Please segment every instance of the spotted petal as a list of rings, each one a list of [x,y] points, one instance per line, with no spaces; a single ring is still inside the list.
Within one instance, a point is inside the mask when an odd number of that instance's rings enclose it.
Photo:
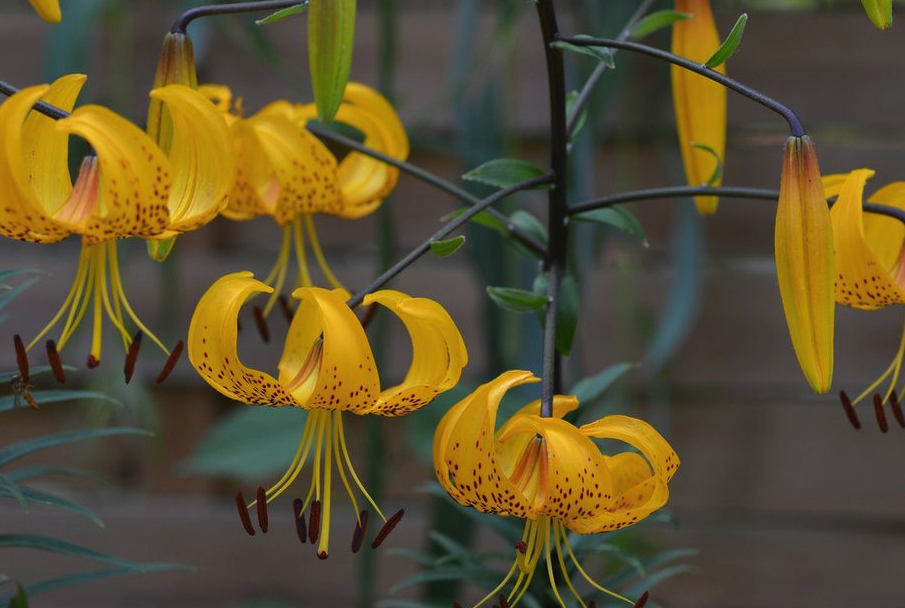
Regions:
[[[403,321],[411,339],[413,352],[411,365],[402,383],[384,390],[372,412],[385,416],[397,416],[409,413],[431,402],[437,395],[454,387],[458,382],[462,370],[467,363],[467,352],[461,334],[447,311],[435,301],[425,298],[412,298],[400,291],[384,290],[367,295],[364,300],[365,306],[376,302],[386,307]]]
[[[238,328],[238,314],[245,301],[256,293],[269,293],[273,289],[254,279],[251,272],[239,272],[223,276],[202,296],[192,317],[188,335],[188,356],[197,372],[215,389],[230,398],[252,404],[277,406],[300,405],[293,396],[288,393],[275,378],[266,373],[246,367],[240,360],[237,350]]]
[[[905,225],[901,220],[880,214],[869,213],[863,216],[865,238],[880,265],[889,271],[894,272],[896,268],[902,269],[905,265],[902,261],[902,252],[905,241]],[[905,182],[893,182],[881,188],[868,198],[868,202],[889,206],[905,211]]]

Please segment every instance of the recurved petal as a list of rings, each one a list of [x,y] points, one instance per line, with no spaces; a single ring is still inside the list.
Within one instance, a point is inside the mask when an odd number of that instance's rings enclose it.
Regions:
[[[786,144],[775,230],[775,252],[778,281],[785,314],[795,352],[805,376],[814,391],[820,393],[827,392],[831,384],[833,367],[834,281],[833,236],[829,213],[821,182],[815,147],[807,135],[800,137],[790,137]]]
[[[725,154],[727,89],[711,80],[677,66],[671,66],[671,79],[680,150],[689,186],[700,186],[706,184],[717,167],[717,160],[707,151],[694,147],[692,143],[703,144],[713,149],[722,160]],[[708,0],[675,0],[675,10],[693,15],[689,19],[676,22],[673,26],[672,53],[702,63],[708,60],[721,44]],[[716,212],[718,201],[716,196],[697,196],[694,201],[698,210],[702,215],[710,215]],[[725,75],[725,64],[715,69]],[[720,185],[721,178],[712,185]]]
[[[59,0],[28,0],[41,18],[48,22],[55,23],[60,22],[62,18],[59,4]]]
[[[359,320],[346,303],[349,294],[343,290],[329,290],[313,287],[297,289],[292,295],[302,303],[293,318],[279,365],[279,380],[306,409],[346,410],[358,414],[368,413],[374,407],[380,392],[379,378],[369,343]]]
[[[215,282],[201,298],[193,314],[188,335],[188,356],[196,371],[213,387],[226,396],[245,403],[276,406],[299,405],[277,380],[268,374],[245,366],[240,360],[237,350],[238,328],[238,314],[245,301],[256,293],[269,293],[273,289],[254,278],[251,272],[239,272],[227,275]]]
[[[411,364],[405,377],[401,384],[385,389],[371,412],[386,416],[398,416],[407,414],[429,403],[438,395],[454,387],[457,383],[468,360],[465,344],[455,323],[448,313],[438,302],[425,298],[413,298],[401,292],[390,290],[383,290],[367,295],[364,300],[365,305],[376,303],[382,305],[398,316],[408,330],[413,352]]]
[[[875,257],[865,236],[862,205],[865,182],[875,173],[867,169],[859,169],[849,173],[839,192],[837,200],[830,212],[832,222],[836,259],[835,297],[839,303],[857,308],[870,309],[880,308],[890,304],[905,302],[905,294]]]
[[[900,261],[905,239],[905,225],[898,219],[876,213],[869,213],[863,216],[865,238],[877,260],[883,268],[895,274],[897,270],[901,272],[904,264]],[[886,185],[869,197],[868,202],[889,206],[905,211],[905,182],[894,182]],[[901,284],[901,280],[897,278],[897,284]]]
[[[518,385],[540,381],[528,371],[508,371],[478,388],[471,394],[451,408],[442,419],[435,432],[433,450],[435,470],[438,480],[451,497],[461,504],[473,507],[481,511],[526,517],[532,512],[530,503],[509,480],[501,468],[496,454],[494,435],[497,411],[501,400],[508,390]]]
[[[0,104],[0,133],[4,134],[0,142],[0,208],[0,235],[15,239],[43,243],[56,242],[68,236],[69,232],[52,221],[51,217],[37,204],[31,180],[31,172],[26,162],[24,147],[27,141],[24,135],[24,126],[33,106],[50,89],[45,85],[25,88]],[[43,117],[52,127],[52,119]]]
[[[235,164],[229,127],[213,104],[201,94],[186,86],[180,85],[170,85],[153,91],[150,96],[166,105],[172,125],[172,144],[169,154],[174,179],[168,200],[169,220],[168,231],[179,233],[195,230],[215,218],[226,205],[233,181]]]
[[[553,401],[553,406],[552,417],[557,418],[561,418],[566,414],[576,410],[579,406],[579,401],[575,396],[569,395],[555,395]],[[538,399],[521,408],[510,417],[501,427],[497,433],[498,437],[504,435],[512,424],[520,417],[525,416],[535,415],[539,416],[541,412],[541,400]]]
[[[82,203],[75,194],[57,213],[56,220],[83,236],[88,244],[113,238],[133,236],[150,237],[161,234],[167,227],[169,217],[167,201],[172,181],[172,173],[167,158],[146,133],[124,118],[101,106],[90,105],[79,108],[69,117],[58,121],[57,128],[64,132],[80,136],[89,142],[97,155],[99,169],[96,204],[86,213],[73,213],[66,207]]]

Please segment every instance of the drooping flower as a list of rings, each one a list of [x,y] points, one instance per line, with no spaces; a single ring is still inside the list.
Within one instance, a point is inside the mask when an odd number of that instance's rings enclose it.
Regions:
[[[228,131],[220,115],[205,97],[187,88],[174,85],[153,91],[150,95],[165,104],[174,120],[174,140],[181,143],[166,156],[140,128],[104,107],[91,105],[80,107],[63,119],[54,120],[31,109],[39,99],[69,113],[86,79],[83,75],[68,75],[51,84],[24,89],[0,105],[0,130],[4,135],[0,153],[0,181],[4,202],[0,212],[0,235],[38,243],[57,242],[72,234],[81,236],[82,247],[75,281],[60,310],[29,345],[27,351],[62,321],[64,325],[57,341],[47,340],[48,354],[60,382],[64,377],[58,354],[74,333],[84,316],[91,313],[93,330],[88,366],[95,367],[101,360],[103,315],[110,317],[128,351],[126,375],[129,379],[142,334],[146,334],[169,356],[176,356],[181,346],[171,353],[137,317],[126,297],[121,280],[115,239],[131,237],[154,238],[193,229],[217,214],[207,208],[224,205],[232,168]],[[91,147],[73,184],[69,174],[68,144],[71,134],[83,138]],[[140,332],[135,338],[128,332],[127,316]],[[170,359],[165,370],[171,369],[176,360]]]
[[[555,596],[565,608],[553,574],[555,560],[568,588],[582,606],[586,605],[568,574],[567,559],[585,582],[604,593],[631,604],[635,603],[599,585],[578,563],[568,539],[568,531],[586,535],[615,530],[639,522],[665,504],[669,496],[668,484],[679,464],[678,456],[658,432],[645,422],[625,416],[608,416],[578,428],[561,418],[580,405],[574,396],[556,395],[552,417],[541,417],[539,400],[523,407],[496,431],[497,408],[506,392],[515,386],[540,381],[528,371],[509,371],[481,387],[449,410],[438,426],[434,438],[433,455],[437,479],[455,501],[483,512],[520,517],[526,519],[522,540],[516,545],[515,562],[500,585],[474,606],[479,606],[499,594],[514,576],[515,582],[505,598],[508,605],[515,607],[529,586],[542,557]],[[626,451],[609,456],[603,454],[591,438],[619,440],[641,452]]]
[[[248,506],[255,506],[263,528],[267,523],[267,504],[288,489],[304,468],[309,457],[315,462],[312,480],[305,498],[296,503],[297,525],[313,543],[319,541],[317,552],[322,559],[328,557],[333,466],[358,513],[353,483],[387,525],[393,525],[399,516],[386,520],[358,479],[347,449],[341,415],[343,411],[361,415],[401,416],[420,408],[456,384],[468,357],[458,328],[443,307],[430,299],[410,297],[398,291],[384,290],[367,295],[364,304],[380,304],[400,318],[410,336],[413,354],[410,367],[402,383],[382,390],[374,358],[360,321],[346,303],[349,295],[342,289],[298,288],[291,296],[301,302],[288,330],[277,377],[243,365],[237,353],[237,320],[240,309],[249,296],[273,290],[247,272],[238,272],[219,279],[202,297],[191,320],[188,339],[189,358],[197,371],[213,388],[230,398],[250,404],[299,407],[308,411],[297,454],[284,476],[268,490],[259,489],[257,500],[246,506],[240,494],[237,498],[245,530],[254,535],[248,514]],[[355,537],[359,546],[364,535],[365,511],[359,517]],[[308,527],[303,524],[306,510],[310,518]],[[374,540],[377,545],[384,535]]]
[[[828,206],[824,197],[815,147],[808,135],[798,137],[792,136],[786,142],[775,228],[775,257],[779,287],[786,319],[797,358],[807,380],[814,391],[820,393],[828,391],[831,385],[833,368],[834,304],[833,299],[834,279],[833,233]]]
[[[293,251],[299,268],[296,286],[313,285],[308,269],[305,241],[307,235],[313,253],[327,282],[336,289],[342,286],[329,267],[317,237],[312,214],[322,213],[350,219],[360,218],[374,211],[395,186],[399,170],[353,150],[339,162],[326,146],[305,127],[309,121],[317,118],[315,104],[295,105],[283,100],[270,104],[249,118],[231,115],[233,140],[237,158],[236,180],[223,216],[236,220],[247,220],[267,215],[283,228],[283,238],[276,263],[264,282],[275,289],[261,312],[256,309],[256,315],[262,320],[268,316],[284,288]],[[396,112],[388,101],[373,89],[357,83],[349,83],[335,120],[363,134],[363,145],[400,160],[407,158],[409,151],[408,138]],[[208,95],[225,112],[233,111],[232,95],[228,88],[203,85],[199,90]]]
[[[875,172],[868,169],[858,169],[846,174],[826,176],[822,181],[826,198],[838,197],[830,212],[836,256],[835,299],[840,304],[866,310],[874,310],[893,304],[905,304],[905,225],[898,219],[878,214],[863,215],[863,195],[866,182]],[[840,393],[850,416],[854,416],[852,407],[872,393],[888,379],[888,388],[874,398],[879,419],[884,402],[890,401],[899,424],[905,425],[895,391],[899,379],[905,352],[905,332],[889,368],[852,402],[845,393]],[[905,182],[893,182],[872,193],[868,202],[905,210]],[[884,417],[881,426],[886,426]]]
[[[674,104],[680,149],[688,184],[692,186],[706,185],[718,167],[718,158],[723,160],[725,151],[727,91],[724,87],[702,76],[674,65],[670,68]],[[689,19],[678,21],[673,25],[672,53],[702,63],[708,60],[721,44],[712,13],[709,0],[676,0],[674,10],[692,15]],[[695,196],[695,203],[699,213],[703,215],[712,215],[717,211],[718,200],[717,196]],[[726,71],[724,64],[714,69],[724,75]],[[711,185],[719,186],[722,180],[720,175]]]
[[[48,22],[55,23],[60,22],[62,18],[59,4],[59,0],[29,0],[32,6],[41,18]]]

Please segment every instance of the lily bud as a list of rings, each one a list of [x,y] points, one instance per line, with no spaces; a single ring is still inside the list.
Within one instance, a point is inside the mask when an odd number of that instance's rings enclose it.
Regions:
[[[342,102],[351,68],[355,29],[357,0],[313,0],[308,7],[308,44],[310,76],[319,120],[323,122],[332,122]]]
[[[829,210],[823,191],[815,146],[808,136],[790,137],[786,143],[775,229],[775,256],[780,292],[793,346],[804,375],[814,391],[820,393],[828,391],[832,382],[833,362],[834,304],[834,262],[833,239]]]
[[[862,0],[862,4],[864,9],[871,21],[877,29],[882,30],[891,26],[892,22],[892,0]]]

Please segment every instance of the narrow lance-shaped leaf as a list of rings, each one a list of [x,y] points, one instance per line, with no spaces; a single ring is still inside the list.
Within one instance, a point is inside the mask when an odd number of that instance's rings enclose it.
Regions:
[[[61,433],[24,441],[14,444],[0,451],[0,466],[6,465],[18,459],[40,450],[56,446],[92,439],[116,435],[133,434],[151,436],[150,432],[143,429],[123,427],[116,428],[103,428],[74,431]]]
[[[461,176],[464,180],[477,182],[500,188],[506,188],[543,175],[543,170],[531,163],[520,159],[502,158],[489,161]]]
[[[303,13],[307,9],[308,5],[307,3],[302,3],[276,11],[266,17],[254,21],[258,25],[265,25],[281,21],[292,16]]]
[[[458,251],[465,242],[466,239],[464,235],[459,235],[451,239],[436,241],[431,241],[430,246],[433,253],[439,257],[447,257]]]
[[[516,288],[500,287],[487,286],[486,290],[491,299],[501,308],[508,311],[521,313],[530,312],[535,312],[541,310],[546,306],[548,299],[546,295],[539,294]]]
[[[638,40],[643,38],[661,29],[669,26],[676,22],[689,19],[691,15],[685,12],[673,10],[661,10],[649,14],[639,21],[632,30],[631,39]]]
[[[713,172],[704,185],[712,187],[719,184],[722,178],[723,168],[723,162],[718,152],[712,147],[702,143],[696,142],[691,142],[690,145],[695,148],[705,151],[713,157],[716,163],[716,165]]]
[[[312,87],[319,119],[323,122],[332,122],[341,104],[350,73],[354,41],[357,0],[311,0],[309,7],[308,36],[309,65]]]
[[[629,234],[634,237],[645,247],[650,247],[643,228],[635,216],[628,211],[621,207],[615,206],[599,209],[597,209],[574,215],[573,220],[591,222],[612,226]]]
[[[729,34],[721,45],[705,64],[708,68],[713,69],[725,63],[736,51],[742,39],[748,16],[743,13],[738,19]]]

